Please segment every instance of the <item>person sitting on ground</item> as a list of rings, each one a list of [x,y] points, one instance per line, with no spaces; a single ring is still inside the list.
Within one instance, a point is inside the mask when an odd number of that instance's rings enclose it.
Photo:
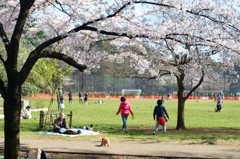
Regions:
[[[25,116],[24,114],[23,119],[38,119],[33,117],[32,118],[31,111],[31,106],[27,106],[25,112]]]
[[[54,122],[54,132],[60,132],[61,127],[62,128],[67,129],[69,129],[68,123],[66,119],[64,117],[64,113],[61,112],[59,115],[59,119],[58,117]]]
[[[222,110],[222,106],[221,101],[218,101],[217,105],[215,109],[215,112],[221,112]]]

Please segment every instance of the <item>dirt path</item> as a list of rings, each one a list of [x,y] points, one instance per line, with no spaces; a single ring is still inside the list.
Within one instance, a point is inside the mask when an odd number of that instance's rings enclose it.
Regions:
[[[211,134],[218,135],[222,134],[223,135],[240,135],[240,129],[234,128],[228,128],[230,129],[224,128],[215,129],[199,128],[190,128],[187,130],[177,130],[174,128],[167,128],[167,133],[172,134]],[[153,132],[153,127],[145,127],[141,128],[128,128],[128,131],[136,132],[140,132],[151,133]],[[161,131],[161,127],[159,127],[158,133],[162,132]]]

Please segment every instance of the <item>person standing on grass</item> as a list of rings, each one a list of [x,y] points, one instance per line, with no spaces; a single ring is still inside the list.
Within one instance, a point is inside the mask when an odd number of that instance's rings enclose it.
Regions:
[[[221,94],[222,103],[223,103],[224,97],[224,93]]]
[[[217,102],[217,95],[218,94],[214,93],[214,102]]]
[[[79,94],[79,105],[81,100],[82,103],[83,105],[82,96],[81,92],[80,91]]]
[[[69,104],[72,104],[72,92],[70,91],[69,95],[68,93],[69,99]]]
[[[129,110],[131,113],[133,117],[134,115],[130,105],[128,101],[127,102],[125,97],[121,97],[120,102],[121,100],[121,103],[117,112],[116,115],[118,115],[121,110],[122,121],[123,119],[123,125],[121,129],[123,132],[124,128],[126,132],[127,130],[127,126],[126,122],[129,114]]]
[[[61,90],[60,92],[60,96],[59,94],[60,101],[60,105],[62,113],[65,107],[64,102],[64,98]]]
[[[88,92],[86,92],[84,96],[84,104],[88,104]]]
[[[169,91],[167,100],[170,100],[171,93]]]
[[[161,125],[163,126],[163,133],[166,134],[166,119],[164,115],[164,113],[165,113],[169,121],[170,119],[166,110],[164,106],[162,106],[162,100],[158,100],[157,102],[158,106],[155,106],[155,108],[153,114],[154,122],[156,119],[156,124],[154,128],[153,134],[154,136],[157,131],[160,124]],[[157,117],[157,118],[154,117],[158,116]]]

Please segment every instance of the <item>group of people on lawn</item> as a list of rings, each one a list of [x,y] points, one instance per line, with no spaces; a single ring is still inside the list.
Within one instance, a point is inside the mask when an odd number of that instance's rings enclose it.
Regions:
[[[163,101],[162,100],[158,100],[157,102],[157,106],[155,106],[153,113],[153,117],[154,121],[156,121],[153,133],[154,136],[157,131],[160,124],[161,125],[163,126],[163,132],[165,135],[166,131],[166,121],[170,119],[167,112],[166,108],[162,105]],[[134,115],[134,114],[129,103],[124,96],[120,98],[121,103],[118,110],[116,114],[117,116],[121,111],[121,115],[123,123],[121,130],[123,131],[127,131],[127,125],[126,123],[128,118],[129,112],[129,110],[133,117]],[[59,116],[54,122],[54,131],[56,132],[60,132],[60,129],[62,128],[66,129],[70,129],[69,128],[67,120],[64,118],[64,114],[62,111]],[[34,119],[31,115],[31,106],[27,106],[25,111],[25,115],[21,114],[21,117],[24,119]],[[217,108],[215,108],[215,111],[218,112],[222,111],[222,107],[221,102],[222,104],[222,100],[219,96],[217,103]],[[63,97],[61,93],[60,96],[60,101],[63,100]],[[79,95],[79,100],[81,99],[80,96],[80,92]]]
[[[58,96],[57,95],[58,107],[59,112],[61,108],[61,111],[63,111],[65,107],[64,103],[64,99],[62,91],[60,89]],[[88,104],[88,93],[87,91],[84,95],[84,103],[83,103],[82,98],[83,97],[80,91],[79,93],[79,103],[82,102],[83,104]],[[69,99],[69,104],[73,104],[72,101],[72,92],[70,91],[68,95]]]
[[[153,119],[156,120],[156,124],[155,125],[153,134],[155,135],[156,131],[157,132],[159,125],[162,125],[163,127],[163,133],[166,133],[166,118],[164,114],[165,113],[169,121],[170,119],[166,110],[164,106],[162,106],[162,100],[158,100],[157,103],[158,104],[155,108],[153,114]],[[134,114],[129,103],[126,99],[125,97],[121,97],[120,102],[121,100],[121,103],[118,110],[116,114],[117,115],[121,112],[122,119],[123,123],[121,130],[123,131],[127,131],[127,124],[126,124],[129,113],[129,110],[133,117],[134,115]],[[66,119],[64,117],[64,113],[60,113],[60,116],[54,122],[54,131],[59,133],[61,128],[68,129],[69,129],[68,123]]]
[[[161,105],[163,104],[162,100],[158,100],[157,102],[157,106],[155,106],[153,113],[153,118],[156,122],[153,133],[154,136],[157,131],[160,124],[161,125],[163,126],[163,132],[165,135],[166,131],[166,123],[167,120],[165,116],[166,115],[169,121],[170,119],[167,112],[165,107]],[[122,119],[123,123],[121,130],[123,131],[127,131],[127,126],[126,122],[130,111],[133,117],[134,115],[134,114],[129,103],[126,99],[125,97],[121,97],[120,102],[121,100],[121,103],[118,110],[116,114],[117,115],[121,112]]]

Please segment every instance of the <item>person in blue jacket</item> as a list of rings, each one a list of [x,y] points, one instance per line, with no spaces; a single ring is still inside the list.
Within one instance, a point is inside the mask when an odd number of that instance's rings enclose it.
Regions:
[[[153,114],[154,122],[156,119],[156,124],[154,128],[153,134],[154,136],[157,131],[160,124],[161,125],[163,126],[163,132],[165,135],[166,131],[166,119],[164,115],[164,113],[165,113],[169,121],[170,119],[167,112],[165,107],[163,106],[162,105],[162,100],[158,100],[157,102],[158,106],[155,106],[155,108]]]

